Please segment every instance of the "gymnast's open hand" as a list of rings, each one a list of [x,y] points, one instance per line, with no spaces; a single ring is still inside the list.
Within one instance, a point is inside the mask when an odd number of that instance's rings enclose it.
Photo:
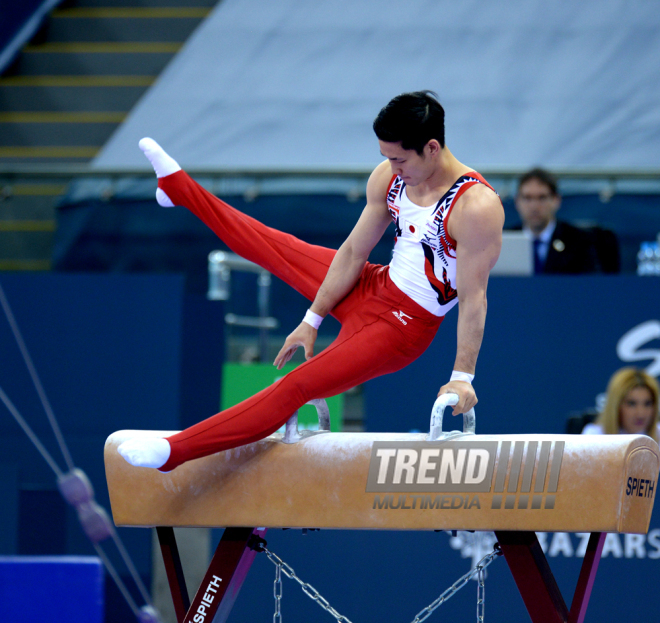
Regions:
[[[309,359],[314,356],[314,345],[317,338],[317,330],[307,323],[303,321],[287,338],[283,346],[274,360],[274,364],[279,371],[292,357],[299,346],[304,346],[305,358]]]
[[[441,387],[438,393],[438,398],[441,394],[450,393],[456,393],[459,397],[459,402],[453,407],[452,415],[457,415],[466,412],[477,404],[478,401],[473,386],[469,383],[464,381],[454,380]]]

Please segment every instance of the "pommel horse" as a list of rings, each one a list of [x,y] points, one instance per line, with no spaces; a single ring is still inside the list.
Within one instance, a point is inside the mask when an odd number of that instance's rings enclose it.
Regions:
[[[117,526],[156,527],[179,623],[225,622],[267,528],[300,528],[494,531],[533,623],[582,623],[607,532],[646,534],[650,521],[660,468],[660,451],[655,441],[644,435],[476,435],[474,411],[464,415],[464,432],[442,433],[442,415],[446,405],[457,403],[457,395],[441,395],[433,409],[430,434],[346,433],[320,432],[299,438],[292,419],[285,435],[275,434],[258,442],[188,462],[169,473],[129,466],[116,451],[119,444],[130,437],[172,434],[167,432],[121,431],[110,435],[105,446],[105,466],[114,522]],[[570,609],[564,601],[535,533],[539,531],[591,532],[591,535]],[[222,527],[226,529],[197,595],[190,605],[172,527]]]

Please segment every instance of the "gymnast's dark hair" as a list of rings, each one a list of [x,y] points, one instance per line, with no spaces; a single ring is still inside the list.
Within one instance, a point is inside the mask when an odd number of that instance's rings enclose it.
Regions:
[[[519,181],[518,188],[519,189],[526,183],[531,180],[535,180],[547,186],[553,196],[558,196],[558,187],[556,178],[551,173],[544,169],[537,167],[525,173],[521,177]]]
[[[386,142],[401,142],[402,148],[407,150],[414,149],[418,154],[422,154],[425,146],[431,139],[436,139],[443,149],[445,145],[444,110],[437,98],[437,94],[428,90],[400,94],[395,97],[384,107],[379,112],[373,124],[374,131],[379,139]]]

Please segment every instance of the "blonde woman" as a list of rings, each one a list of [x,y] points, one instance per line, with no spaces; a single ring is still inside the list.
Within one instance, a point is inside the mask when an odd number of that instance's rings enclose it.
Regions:
[[[645,434],[658,441],[659,437],[658,420],[658,413],[660,390],[657,380],[642,370],[628,367],[620,369],[612,376],[608,385],[606,403],[604,408],[594,423],[586,425],[581,434]]]

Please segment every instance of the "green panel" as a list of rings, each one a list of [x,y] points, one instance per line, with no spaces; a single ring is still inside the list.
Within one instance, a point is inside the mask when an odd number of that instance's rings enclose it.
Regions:
[[[245,364],[229,363],[223,365],[221,410],[226,409],[246,399],[270,385],[295,368],[297,364],[286,364],[282,370],[278,370],[271,364]],[[342,426],[343,402],[343,393],[326,399],[330,412],[331,430],[336,432],[341,430]],[[305,405],[299,411],[299,429],[318,430],[318,418],[315,406]]]

